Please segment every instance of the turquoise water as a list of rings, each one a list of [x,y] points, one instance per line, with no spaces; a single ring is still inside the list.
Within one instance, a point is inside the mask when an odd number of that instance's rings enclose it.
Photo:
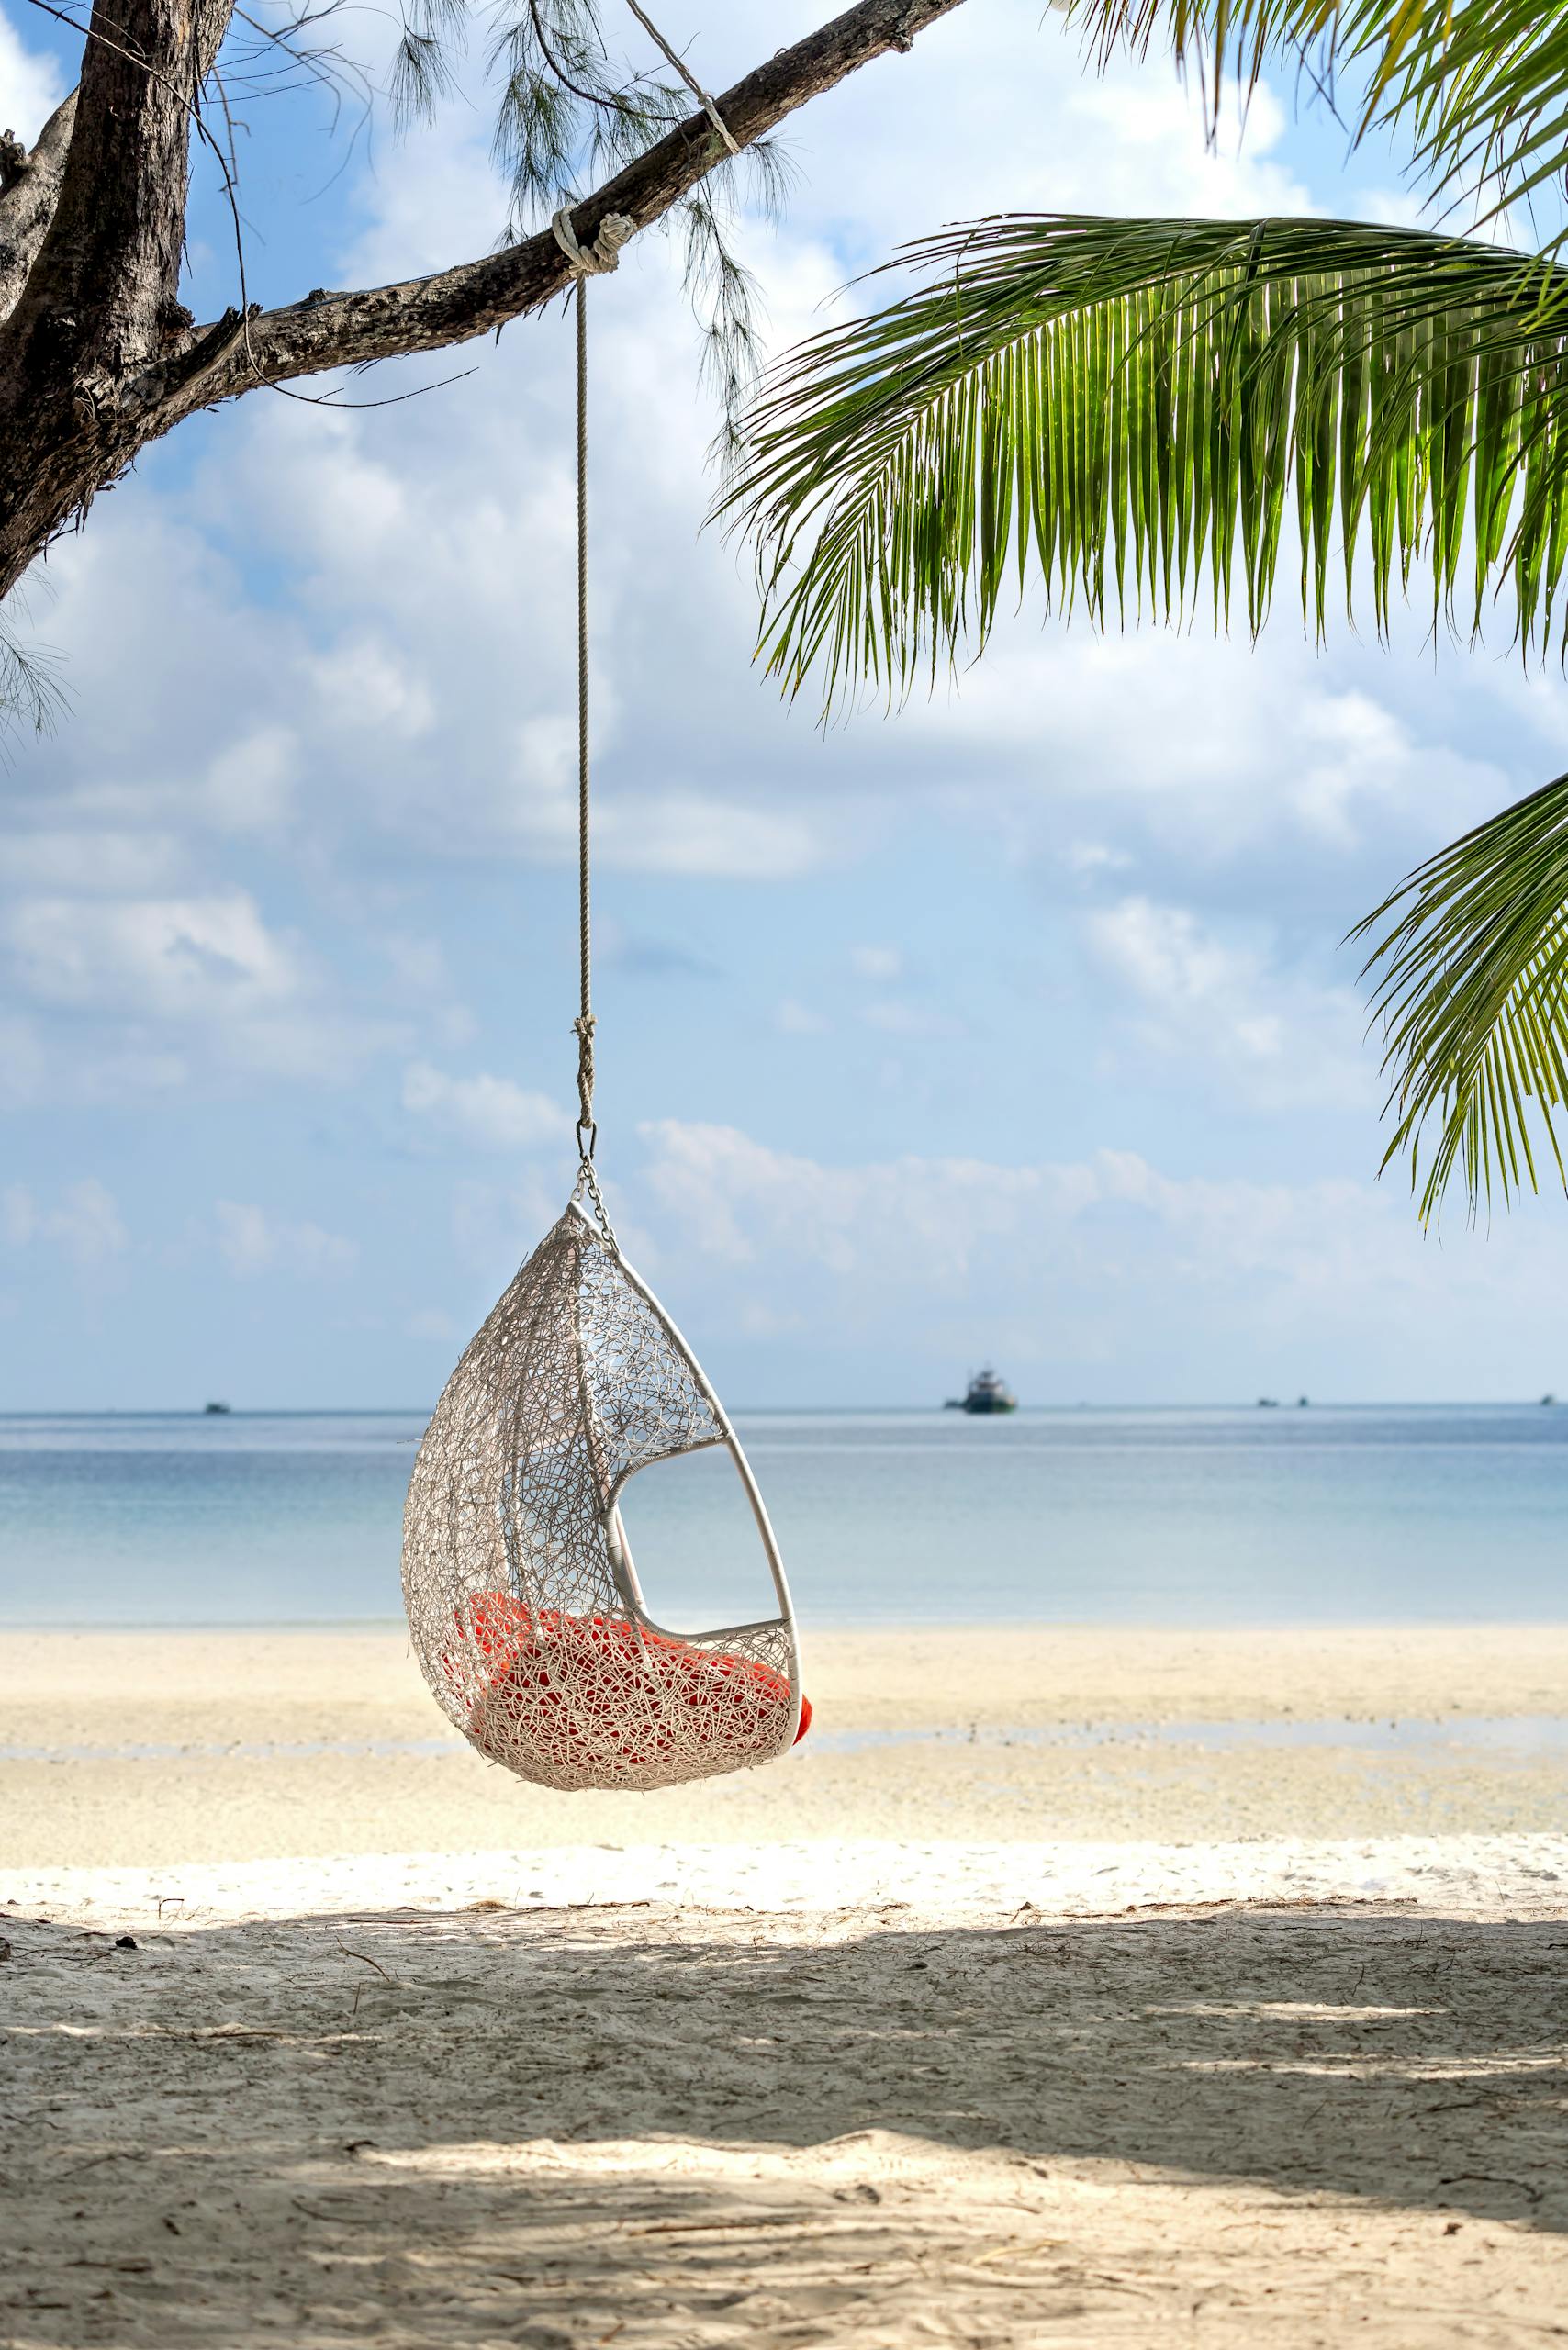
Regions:
[[[772,1511],[802,1615],[819,1622],[1146,1621],[1170,1624],[1556,1619],[1565,1615],[1568,1410],[1535,1406],[1035,1411],[991,1421],[942,1413],[771,1413],[741,1416],[737,1425]],[[0,1416],[0,1620],[15,1624],[283,1623],[394,1617],[398,1612],[398,1518],[422,1415]],[[744,1512],[723,1457],[707,1455],[645,1472],[629,1490],[626,1512],[651,1606],[676,1626],[733,1621],[766,1607]]]

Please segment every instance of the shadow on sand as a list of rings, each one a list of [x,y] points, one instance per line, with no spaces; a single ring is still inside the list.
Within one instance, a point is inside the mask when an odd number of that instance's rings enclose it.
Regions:
[[[1339,2332],[1270,2333],[1259,2312],[1332,2305],[1356,2274],[1394,2301],[1356,2340],[1525,2342],[1567,2333],[1568,1922],[1477,1922],[1350,1904],[915,1930],[898,1916],[684,1921],[676,1909],[477,1910],[321,1917],[140,1936],[138,1950],[42,1922],[11,1924],[6,2172],[21,2257],[0,2278],[0,2339],[45,2344],[443,2344],[1142,2343],[1180,2314],[1182,2341],[1340,2340]],[[1430,2331],[1483,2291],[1474,2228],[1524,2266],[1513,2305],[1492,2298],[1492,2331]]]

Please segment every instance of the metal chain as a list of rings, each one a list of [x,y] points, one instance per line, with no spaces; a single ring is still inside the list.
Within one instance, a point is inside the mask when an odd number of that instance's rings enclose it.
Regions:
[[[619,1243],[600,1191],[592,1159],[585,1155],[581,1161],[572,1198],[577,1201],[586,1198],[591,1206],[604,1247],[613,1256],[619,1256]]]

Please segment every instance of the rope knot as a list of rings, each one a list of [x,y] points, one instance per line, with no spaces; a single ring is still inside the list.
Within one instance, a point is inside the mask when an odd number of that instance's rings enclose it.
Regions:
[[[577,275],[609,273],[617,269],[621,249],[635,232],[636,225],[626,214],[609,213],[601,222],[594,240],[586,246],[578,241],[571,218],[572,206],[563,206],[552,218],[551,228],[558,244],[566,255]]]
[[[578,1041],[577,1087],[579,1099],[578,1140],[585,1158],[591,1158],[595,1128],[592,1112],[595,1076],[593,1041],[596,1021],[591,1012],[584,1012],[573,1020],[571,1027]],[[585,1130],[589,1139],[584,1143]]]

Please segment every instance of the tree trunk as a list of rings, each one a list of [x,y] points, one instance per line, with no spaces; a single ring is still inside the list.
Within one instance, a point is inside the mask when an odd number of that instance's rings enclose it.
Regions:
[[[551,232],[424,278],[353,293],[319,293],[274,310],[231,311],[211,325],[196,327],[177,301],[189,159],[201,91],[233,10],[230,0],[96,0],[78,91],[50,120],[30,157],[0,151],[0,596],[149,442],[195,411],[261,386],[332,368],[453,345],[493,330],[546,301],[569,283],[572,265]],[[962,0],[866,0],[774,57],[719,97],[717,106],[737,144],[748,145],[794,110],[881,53],[908,50],[916,35]],[[708,116],[686,120],[573,210],[576,237],[588,246],[612,213],[641,229],[662,217],[726,151]]]

